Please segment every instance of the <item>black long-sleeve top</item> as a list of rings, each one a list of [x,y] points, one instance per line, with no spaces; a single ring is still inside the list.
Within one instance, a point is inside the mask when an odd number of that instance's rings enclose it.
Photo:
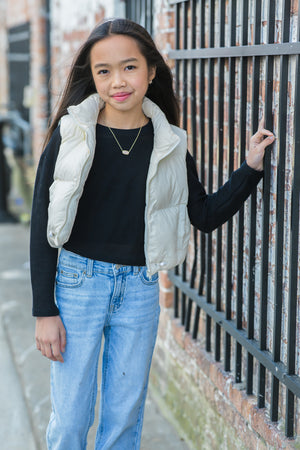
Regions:
[[[153,144],[153,127],[151,121],[142,128],[138,141],[128,156],[123,156],[109,128],[96,124],[96,146],[93,164],[84,187],[84,191],[79,203],[76,218],[69,241],[63,247],[68,250],[88,258],[126,265],[145,265],[144,244],[144,217],[146,180]],[[52,183],[55,164],[61,142],[60,129],[56,128],[40,159],[35,184],[31,223],[30,256],[31,277],[33,297],[33,316],[51,316],[60,314],[53,298],[58,250],[49,246],[47,239],[47,232],[49,193],[49,188]],[[208,195],[198,178],[195,162],[188,151],[186,161],[189,193],[188,212],[192,225],[205,232],[211,231],[224,223],[237,212],[262,177],[262,173],[251,168],[244,162],[239,169],[233,172],[229,180],[215,193]],[[114,130],[123,148],[130,148],[139,130],[119,130]]]

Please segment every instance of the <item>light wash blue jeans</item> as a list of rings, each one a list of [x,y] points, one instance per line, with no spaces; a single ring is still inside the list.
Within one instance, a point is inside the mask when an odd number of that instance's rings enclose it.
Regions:
[[[102,334],[105,338],[103,354],[99,424],[96,438],[95,449],[100,450],[116,449],[120,450],[139,449],[142,429],[144,408],[150,368],[157,332],[159,316],[159,291],[157,274],[150,279],[146,275],[146,267],[124,266],[87,259],[63,249],[60,255],[56,283],[56,300],[67,335],[67,344],[63,363],[51,362],[51,390],[52,412],[47,431],[48,450],[81,450],[86,448],[87,434],[94,420],[94,413],[97,390],[97,371]]]

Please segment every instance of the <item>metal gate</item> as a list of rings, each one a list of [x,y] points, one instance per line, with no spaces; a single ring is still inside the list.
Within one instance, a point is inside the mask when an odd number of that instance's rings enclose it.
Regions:
[[[140,24],[146,28],[149,33],[152,34],[153,28],[153,0],[132,0],[130,1],[126,1],[126,17]]]
[[[209,193],[215,191],[244,160],[250,135],[257,130],[259,116],[264,115],[266,128],[276,131],[277,142],[272,151],[266,152],[263,182],[235,217],[214,232],[206,235],[193,229],[190,251],[185,263],[168,274],[175,285],[174,313],[195,340],[204,333],[206,350],[214,353],[215,361],[222,361],[225,371],[234,371],[235,382],[244,387],[248,395],[256,395],[258,408],[269,407],[272,422],[285,418],[285,436],[292,437],[299,429],[300,366],[299,345],[300,341],[299,318],[299,199],[300,177],[300,6],[297,0],[169,0],[176,12],[176,48],[168,54],[176,63],[176,90],[181,100],[183,128],[188,129],[190,150],[197,162],[200,178]]]

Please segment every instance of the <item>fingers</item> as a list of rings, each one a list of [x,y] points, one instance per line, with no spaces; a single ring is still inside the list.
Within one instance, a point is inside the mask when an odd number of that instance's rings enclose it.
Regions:
[[[261,128],[258,128],[257,132],[251,137],[250,142],[249,152],[246,160],[248,165],[254,169],[259,171],[263,169],[263,160],[266,148],[274,142],[275,138],[274,134],[270,131],[262,127],[263,124],[261,120],[260,122]]]
[[[37,348],[41,353],[44,356],[53,361],[65,362],[61,353],[61,351],[60,340],[49,343],[51,342],[42,342],[42,344],[39,340],[37,343]]]
[[[57,360],[53,353],[52,348],[52,344],[48,343],[43,346],[43,350],[42,352],[43,356],[44,356],[53,361]]]
[[[64,362],[64,360],[62,356],[61,351],[60,340],[57,340],[55,343],[51,344],[52,355],[51,353],[50,358],[48,359],[54,358],[53,360],[55,361]]]
[[[65,352],[66,344],[66,333],[64,329],[62,330],[60,330],[60,350],[63,354]]]
[[[257,133],[260,136],[274,136],[272,132],[266,129],[262,128],[258,130]]]
[[[274,137],[273,133],[270,131],[264,128],[259,128],[256,133],[252,136],[251,140],[257,143],[261,142],[264,138],[264,136],[273,137]]]
[[[261,120],[260,120],[258,125],[258,129],[263,129],[265,125],[265,123],[264,116],[262,116]]]
[[[261,147],[262,149],[266,149],[265,148],[273,143],[275,139],[275,136],[271,133],[268,137],[264,139],[260,142],[259,147]]]
[[[64,362],[62,354],[65,350],[66,344],[66,334],[65,329],[61,320],[59,316],[55,316],[51,317],[41,317],[37,318],[36,327],[36,346],[39,351],[46,357],[52,361]]]

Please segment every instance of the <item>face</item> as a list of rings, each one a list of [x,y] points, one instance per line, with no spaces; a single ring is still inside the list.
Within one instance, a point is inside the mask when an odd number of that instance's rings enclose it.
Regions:
[[[91,69],[96,89],[98,93],[105,103],[105,118],[119,117],[126,112],[126,118],[142,116],[142,103],[150,82],[155,77],[155,68],[148,68],[147,61],[140,51],[138,45],[134,39],[130,37],[122,35],[113,35],[102,40],[93,45],[91,49],[90,56]]]

